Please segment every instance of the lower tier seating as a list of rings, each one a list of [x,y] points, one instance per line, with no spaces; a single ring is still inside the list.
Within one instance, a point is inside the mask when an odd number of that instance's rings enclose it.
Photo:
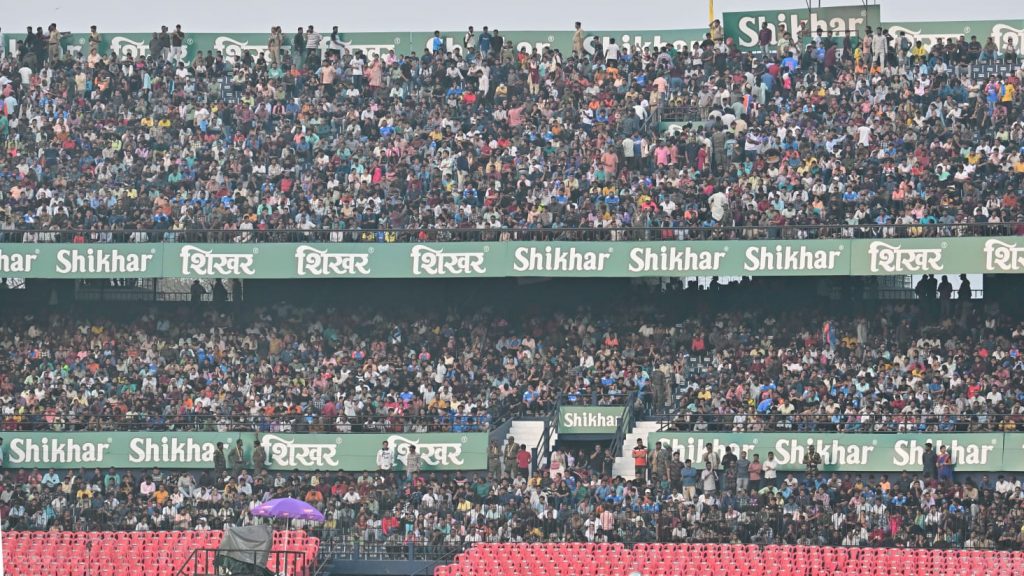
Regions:
[[[1014,551],[815,547],[811,546],[770,546],[715,544],[639,544],[631,548],[619,544],[553,543],[549,544],[479,544],[457,556],[454,564],[435,568],[434,576],[624,576],[636,572],[646,576],[872,576],[880,574],[899,576],[1017,576],[1024,573],[1024,552]]]
[[[169,531],[165,532],[4,532],[3,537],[3,551],[5,574],[21,576],[173,576],[196,549],[214,549],[221,543],[222,531]],[[274,536],[273,551],[293,551],[301,553],[285,557],[272,555],[267,567],[276,574],[303,576],[312,573],[319,547],[319,539],[309,536],[302,531],[277,531]],[[189,564],[184,574],[213,574],[213,554],[200,556],[198,570]]]

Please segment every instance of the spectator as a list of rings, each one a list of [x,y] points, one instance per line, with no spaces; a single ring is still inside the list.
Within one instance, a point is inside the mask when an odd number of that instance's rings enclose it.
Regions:
[[[925,444],[925,448],[921,458],[924,476],[928,479],[937,479],[937,456],[933,448],[932,444],[929,442]]]
[[[224,451],[224,446],[222,442],[217,442],[213,457],[214,469],[214,477],[218,479],[224,478],[226,469],[226,457]]]
[[[736,495],[740,496],[748,494],[754,474],[751,461],[747,459],[747,451],[740,450],[740,455],[735,464],[736,472]]]
[[[531,455],[525,444],[521,444],[519,450],[516,455],[516,460],[519,477],[529,477],[529,471],[531,463]]]
[[[775,458],[774,452],[769,451],[765,460],[762,464],[762,468],[765,485],[769,487],[777,487],[777,474],[778,462]]]
[[[816,450],[815,445],[810,445],[802,460],[805,467],[805,473],[809,482],[813,482],[817,480],[819,467],[821,466],[822,462],[821,455]]]
[[[420,472],[421,467],[420,456],[415,445],[410,445],[408,455],[407,453],[405,466],[407,483],[412,484],[416,479]]]
[[[260,440],[256,440],[253,445],[252,459],[253,463],[254,475],[258,477],[263,475],[265,469],[267,457],[265,449]]]
[[[634,463],[635,477],[645,482],[647,478],[647,467],[648,451],[641,438],[637,438],[635,447],[632,450],[632,456]]]
[[[379,472],[385,477],[390,475],[395,459],[394,452],[390,449],[387,441],[383,441],[381,448],[377,451],[376,460],[376,465]]]
[[[953,470],[954,464],[952,459],[952,455],[948,452],[947,446],[943,445],[936,459],[937,479],[943,483],[953,483]]]
[[[245,459],[243,443],[241,439],[237,439],[235,446],[230,450],[230,461],[232,469],[232,478],[236,478],[241,475],[242,471],[245,466]]]
[[[749,465],[749,479],[751,490],[759,491],[761,487],[761,479],[763,467],[761,462],[759,454],[755,453],[752,460]]]
[[[705,468],[701,473],[701,483],[702,495],[708,495],[713,496],[717,488],[718,478],[717,472],[709,461],[705,463]]]

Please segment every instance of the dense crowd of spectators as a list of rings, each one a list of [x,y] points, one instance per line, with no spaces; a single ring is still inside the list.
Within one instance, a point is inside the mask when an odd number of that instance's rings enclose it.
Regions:
[[[869,29],[839,35],[809,30],[768,32],[763,51],[740,52],[718,25],[693,46],[645,48],[598,42],[595,55],[582,48],[589,34],[577,26],[572,52],[517,50],[496,31],[469,32],[451,51],[441,38],[428,51],[365,53],[328,40],[311,27],[296,38],[274,30],[265,53],[187,53],[178,30],[155,33],[147,57],[98,53],[103,34],[93,30],[87,51],[63,51],[57,25],[15,39],[19,47],[0,62],[0,143],[0,227],[35,230],[76,229],[87,231],[63,236],[38,232],[16,237],[28,241],[181,241],[196,229],[225,230],[220,239],[251,240],[248,230],[287,229],[334,241],[382,241],[461,238],[450,231],[484,229],[499,235],[526,228],[658,228],[664,238],[761,236],[769,232],[715,230],[733,226],[809,226],[796,235],[966,234],[980,231],[955,224],[993,224],[982,232],[1024,233],[1019,198],[1024,169],[1019,70],[1008,76],[971,79],[968,64],[998,60],[1017,63],[1017,47],[961,37],[928,47],[915,38]],[[663,118],[696,121],[670,133],[658,132]]]
[[[635,301],[609,310],[588,305],[549,312],[520,304],[433,312],[411,304],[384,309],[369,304],[361,309],[284,304],[233,308],[191,305],[60,311],[7,315],[0,329],[0,426],[7,430],[83,430],[136,429],[297,431],[466,431],[490,429],[493,414],[545,414],[558,403],[620,404],[634,397],[642,410],[662,415],[676,412],[675,425],[689,429],[734,430],[948,431],[1016,429],[1022,416],[1021,329],[1013,313],[996,316],[965,299],[870,305],[861,313],[835,315],[816,303],[808,309],[738,310],[727,302],[744,300],[765,288],[748,282],[723,286],[713,283],[707,291],[668,293],[662,298],[706,309],[701,313],[682,313],[660,303],[640,303],[648,292],[638,286],[631,294]]]
[[[446,550],[474,542],[601,541],[724,542],[1018,549],[1024,542],[1024,494],[1020,481],[1007,476],[952,479],[933,467],[922,474],[810,474],[800,477],[778,473],[769,456],[706,452],[701,462],[684,461],[659,445],[649,452],[650,471],[628,481],[608,475],[610,454],[599,445],[591,452],[554,452],[549,467],[533,471],[513,465],[519,454],[513,438],[505,447],[491,444],[488,471],[446,474],[376,470],[357,474],[268,472],[245,462],[229,471],[204,471],[30,470],[6,471],[0,483],[0,514],[7,530],[109,530],[136,531],[186,529],[207,530],[254,522],[248,508],[272,497],[298,497],[324,511],[326,523],[314,525],[331,549],[345,555],[359,545],[364,555],[403,557],[410,542]]]
[[[780,302],[777,308],[750,309],[730,304],[756,297],[765,287],[750,281],[652,298],[639,286],[614,307],[580,306],[547,310],[521,304],[436,310],[409,303],[383,308],[368,304],[359,308],[288,304],[260,305],[227,312],[215,306],[175,305],[114,310],[105,308],[8,314],[0,325],[0,413],[4,430],[145,429],[295,431],[466,431],[490,429],[493,414],[546,414],[558,403],[620,404],[633,397],[642,411],[672,415],[676,427],[699,430],[938,431],[1015,430],[1024,424],[1024,322],[1009,306],[1001,310],[970,300],[970,285],[961,285],[963,299],[951,300],[946,278],[934,281],[945,298],[875,303],[837,313],[825,302]]]
[[[515,52],[495,34],[468,35],[459,50],[369,54],[308,42],[289,52],[278,29],[266,54],[183,56],[181,37],[156,35],[149,58],[63,53],[56,26],[27,38],[1,61],[0,228],[33,230],[23,241],[65,240],[47,230],[79,228],[69,242],[186,240],[190,229],[217,229],[242,242],[259,229],[290,229],[332,240],[382,240],[446,238],[428,230],[488,229],[499,235],[526,228],[650,228],[666,239],[733,226],[812,226],[846,226],[836,234],[879,235],[957,233],[956,224],[984,223],[986,232],[1024,233],[1024,215],[1018,207],[1024,167],[1017,73],[973,81],[965,66],[976,60],[1016,60],[1016,46],[989,47],[962,39],[931,47],[875,29],[858,36],[779,35],[756,54],[738,52],[716,27],[694,47],[637,51],[609,44],[594,56],[584,53],[580,27],[571,54]],[[471,306],[447,310],[397,305],[385,310],[278,305],[231,312],[187,305],[127,316],[98,309],[64,313],[6,311],[0,327],[0,408],[3,430],[155,429],[323,432],[489,430],[497,413],[545,414],[559,402],[617,403],[635,397],[641,410],[675,414],[674,426],[689,430],[1013,431],[1024,423],[1024,317],[931,291],[922,302],[884,303],[862,312],[741,306],[667,311],[638,298],[603,307],[567,307],[550,315]],[[772,480],[743,455],[687,464],[655,450],[638,480],[612,479],[608,451],[555,453],[539,471],[512,444],[490,447],[488,470],[442,474],[376,470],[359,474],[271,472],[252,462],[235,462],[230,471],[2,470],[0,512],[6,529],[213,529],[249,521],[249,505],[273,496],[299,496],[321,509],[346,542],[461,544],[469,542],[551,540],[684,541],[1011,548],[1024,545],[1024,493],[1015,479],[923,476],[815,475]],[[693,127],[660,135],[659,119],[696,119]]]
[[[372,431],[473,431],[489,429],[488,409],[500,394],[482,368],[484,361],[498,363],[498,351],[484,349],[484,327],[473,329],[474,316],[449,320],[411,312],[391,317],[284,305],[248,311],[243,321],[212,308],[197,314],[195,307],[183,307],[162,313],[150,312],[128,319],[101,314],[87,320],[83,314],[18,317],[5,322],[0,339],[0,401],[4,429],[11,430],[255,430],[267,432]]]

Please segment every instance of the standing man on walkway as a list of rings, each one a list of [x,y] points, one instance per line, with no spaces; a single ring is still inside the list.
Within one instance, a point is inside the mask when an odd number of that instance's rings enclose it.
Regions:
[[[575,24],[575,28],[572,40],[572,45],[573,55],[579,58],[582,58],[584,54],[584,40],[586,36],[581,24],[578,20]]]
[[[320,64],[320,46],[322,39],[322,35],[314,30],[314,26],[310,25],[307,30],[305,38],[306,44],[306,62]]]
[[[517,466],[516,457],[519,451],[519,447],[516,443],[514,437],[509,436],[503,450],[503,454],[501,462],[501,473],[502,477],[511,479],[515,476],[514,472]]]
[[[416,445],[410,445],[405,467],[406,475],[406,479],[409,484],[412,484],[419,473],[421,468],[420,456],[416,449]]]
[[[266,452],[261,441],[258,439],[254,441],[252,457],[253,462],[254,474],[255,478],[261,476],[265,468],[266,462]]]
[[[937,479],[937,455],[931,442],[925,444],[925,449],[922,455],[922,462],[923,474],[926,479]]]
[[[224,444],[221,442],[217,442],[213,460],[214,468],[215,481],[219,482],[223,481],[224,476],[226,469],[226,457],[224,451]]]
[[[390,477],[395,458],[393,450],[389,446],[389,442],[383,441],[381,449],[377,452],[376,461],[377,468],[382,477],[386,479]]]
[[[746,495],[749,489],[750,481],[750,467],[751,463],[747,456],[747,452],[741,450],[740,455],[736,462],[736,496],[741,496]]]
[[[244,448],[242,439],[238,439],[230,454],[230,460],[232,468],[232,479],[236,480],[240,476],[245,464]]]
[[[638,438],[636,444],[636,445],[632,451],[632,457],[634,462],[635,479],[640,482],[646,482],[646,478],[648,451],[644,445],[642,439]]]
[[[171,42],[171,57],[174,62],[182,62],[186,60],[186,37],[181,25],[179,23],[171,34],[170,40]]]

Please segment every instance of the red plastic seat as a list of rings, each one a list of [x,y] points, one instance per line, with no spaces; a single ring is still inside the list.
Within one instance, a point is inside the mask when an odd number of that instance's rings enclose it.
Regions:
[[[635,571],[652,576],[701,576],[708,574],[723,576],[873,576],[882,573],[898,576],[948,576],[955,573],[975,576],[1017,576],[1024,573],[1024,553],[1004,551],[975,551],[841,548],[835,547],[731,545],[723,544],[638,544],[631,550],[621,544],[545,543],[541,544],[480,544],[457,556],[453,565],[439,567],[434,576],[481,576],[537,574],[541,576],[618,576]]]
[[[221,531],[181,531],[173,532],[3,532],[4,563],[7,573],[28,576],[84,576],[88,573],[103,576],[133,576],[140,573],[149,576],[172,576],[195,548],[216,548],[224,535]],[[320,544],[319,539],[310,537],[303,531],[275,533],[275,549],[296,551],[303,554],[287,559],[288,566],[281,566],[288,574],[305,574],[315,562]],[[206,570],[212,572],[212,565]]]

